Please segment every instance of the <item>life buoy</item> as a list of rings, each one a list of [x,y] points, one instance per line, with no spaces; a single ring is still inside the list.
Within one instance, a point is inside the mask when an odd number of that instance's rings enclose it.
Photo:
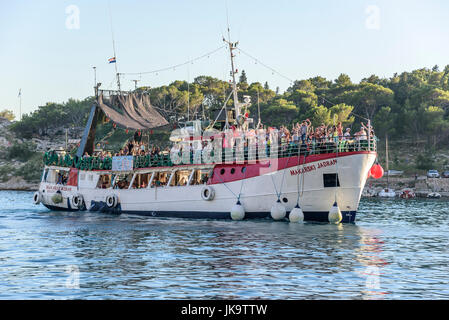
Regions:
[[[201,191],[201,195],[203,200],[208,201],[214,200],[215,192],[213,188],[209,186],[205,186]]]
[[[35,192],[33,196],[33,200],[34,204],[38,205],[40,202],[40,194],[38,190],[37,192]]]
[[[106,204],[109,208],[113,208],[117,206],[118,202],[118,200],[117,195],[113,194],[111,194],[106,197]]]
[[[78,208],[82,208],[81,207],[84,201],[83,196],[81,194],[77,194],[73,196],[72,199],[71,203],[72,203],[74,207]]]

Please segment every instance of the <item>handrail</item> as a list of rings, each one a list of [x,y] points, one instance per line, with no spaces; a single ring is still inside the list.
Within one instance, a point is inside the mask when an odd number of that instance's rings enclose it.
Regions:
[[[365,139],[359,140],[348,140],[344,139],[333,141],[311,141],[308,143],[282,142],[276,146],[265,145],[265,153],[260,152],[258,145],[250,151],[246,146],[242,152],[236,147],[231,149],[227,148],[222,148],[222,162],[225,163],[237,161],[259,160],[288,157],[300,154],[306,156],[321,154],[363,151],[377,151],[377,138],[374,137],[369,140]],[[112,170],[112,157],[102,157],[72,157],[67,154],[64,156],[52,151],[44,154],[44,161],[45,165],[54,165],[64,167],[71,167],[83,170]],[[161,154],[155,155],[149,155],[133,156],[133,169],[156,167],[171,167],[175,165],[171,162],[170,154]],[[190,162],[181,164],[192,164],[195,150],[190,150]],[[204,156],[201,150],[201,164],[212,164],[214,163],[203,162]],[[178,151],[178,156],[182,160],[182,151]],[[231,153],[232,155],[231,160],[225,156]],[[260,153],[262,153],[262,158],[259,159]]]

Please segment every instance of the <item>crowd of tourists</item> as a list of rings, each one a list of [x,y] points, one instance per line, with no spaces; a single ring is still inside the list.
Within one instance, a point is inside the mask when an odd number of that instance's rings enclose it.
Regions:
[[[274,143],[273,137],[277,137],[277,142],[280,147],[285,147],[290,145],[297,146],[318,148],[323,145],[335,143],[342,141],[354,142],[368,140],[368,135],[372,138],[375,136],[373,128],[369,128],[362,121],[360,130],[352,134],[350,128],[344,128],[341,122],[335,125],[328,125],[322,124],[318,127],[314,127],[309,119],[293,124],[290,130],[286,125],[279,128],[271,127],[261,127],[249,130],[249,135],[265,137],[262,142],[264,147],[268,147]],[[167,147],[163,149],[159,146],[146,143],[135,137],[126,142],[126,143],[118,152],[114,153],[103,151],[95,152],[93,156],[101,158],[116,156],[145,156],[149,155],[152,157],[158,156],[162,154],[166,155],[178,151],[183,152],[187,147],[192,153],[196,148],[207,149],[209,142],[203,139],[200,144],[189,143],[180,145],[175,145],[171,148]],[[223,133],[223,148],[229,148]],[[244,141],[244,148],[248,149],[248,142]],[[237,129],[233,126],[230,128],[234,131]],[[264,130],[261,136],[259,130]],[[260,141],[255,144],[261,145]],[[87,153],[83,156],[88,157]]]

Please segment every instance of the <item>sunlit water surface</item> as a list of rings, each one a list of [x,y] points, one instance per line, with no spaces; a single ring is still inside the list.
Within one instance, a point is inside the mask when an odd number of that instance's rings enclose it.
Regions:
[[[449,229],[449,202],[442,200],[362,200],[355,224],[334,225],[324,224],[276,222],[268,220],[234,222],[230,221],[196,220],[151,218],[127,215],[115,216],[106,214],[83,212],[79,213],[51,212],[41,205],[32,205],[32,193],[0,191],[0,299],[274,299],[449,299]]]

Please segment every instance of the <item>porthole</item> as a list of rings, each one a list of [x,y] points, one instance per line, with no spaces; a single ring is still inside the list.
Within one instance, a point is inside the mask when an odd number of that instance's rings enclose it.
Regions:
[[[232,168],[230,171],[231,174],[234,174],[235,172],[235,168]]]
[[[245,173],[246,169],[246,167],[242,167],[241,172],[244,173]]]
[[[281,200],[285,203],[289,202],[287,201],[289,200],[285,197]]]
[[[225,170],[223,167],[220,171],[220,174],[223,175],[224,175],[225,171]]]

